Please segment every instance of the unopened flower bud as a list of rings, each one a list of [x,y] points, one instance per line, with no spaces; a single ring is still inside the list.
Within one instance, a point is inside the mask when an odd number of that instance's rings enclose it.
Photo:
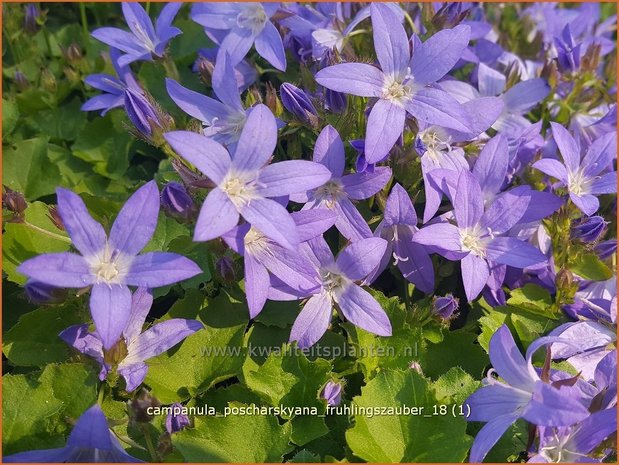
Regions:
[[[571,288],[574,282],[574,276],[570,270],[564,268],[560,270],[556,275],[555,282],[557,288],[566,290]]]
[[[452,318],[458,310],[459,306],[459,302],[457,298],[453,297],[453,295],[449,294],[442,297],[438,297],[434,299],[433,304],[433,310],[434,314],[438,315],[442,320],[448,320]]]
[[[584,242],[596,242],[602,237],[606,230],[608,223],[600,216],[592,216],[590,217],[584,217],[578,220],[575,220],[572,224],[572,237],[580,240]]]
[[[149,423],[155,417],[148,413],[150,407],[157,407],[162,406],[160,402],[146,390],[142,389],[136,399],[129,401],[130,412],[132,420],[141,423]]]
[[[59,230],[64,231],[65,229],[64,225],[56,206],[51,206],[49,209],[48,213],[48,217],[52,222]]]
[[[612,256],[617,250],[617,242],[616,238],[611,240],[603,241],[596,245],[594,249],[595,253],[599,256],[599,258],[603,260],[608,258]]]
[[[137,130],[144,136],[149,137],[153,134],[153,125],[161,127],[157,112],[153,106],[146,97],[139,92],[132,89],[127,89],[125,92],[125,109],[129,118]]]
[[[78,63],[82,58],[82,53],[81,49],[78,44],[74,42],[68,47],[62,49],[63,55],[67,62],[73,65]]]
[[[10,211],[18,214],[22,214],[28,206],[23,194],[15,191],[5,186],[4,187],[4,191],[2,195],[2,201],[3,205],[6,209]]]
[[[329,406],[336,406],[341,403],[342,385],[333,381],[329,381],[325,386],[321,394],[321,397],[326,400]]]
[[[25,4],[24,29],[28,34],[33,35],[38,31],[39,27],[38,21],[41,17],[41,13],[38,7],[34,3],[30,3],[26,5]]]
[[[231,257],[224,255],[216,260],[215,267],[219,275],[222,279],[224,281],[230,282],[236,280],[236,276],[233,259]]]
[[[29,88],[30,84],[24,73],[18,70],[14,72],[14,78],[15,84],[18,89],[18,90],[23,91]]]
[[[409,369],[416,371],[418,373],[423,376],[423,372],[421,366],[418,361],[412,361],[409,365]]]
[[[196,61],[195,67],[202,82],[206,85],[210,87],[212,82],[212,76],[215,66],[214,62],[200,55]]]
[[[161,194],[161,203],[162,207],[167,214],[174,217],[179,217],[185,219],[189,219],[195,212],[195,205],[192,199],[183,185],[176,182],[170,182],[163,187]]]
[[[271,83],[267,81],[266,86],[266,94],[265,103],[275,116],[278,117],[282,115],[283,111],[283,107],[281,102],[277,95],[277,93],[275,89]]]
[[[55,77],[52,72],[45,68],[41,72],[41,86],[47,91],[51,93],[56,92],[57,88],[57,82]]]
[[[28,280],[24,286],[24,290],[29,301],[35,304],[41,305],[57,303],[64,301],[68,295],[68,291],[65,289],[56,287],[34,280]]]
[[[182,404],[177,402],[171,405],[171,413],[167,415],[165,423],[166,430],[170,434],[181,431],[181,430],[190,425],[190,419],[186,414],[182,413],[184,408]]]
[[[324,93],[325,103],[325,108],[329,111],[333,113],[341,113],[345,111],[347,106],[347,97],[344,93],[331,90],[332,89],[325,89]]]
[[[307,123],[311,123],[317,116],[317,112],[309,97],[304,91],[289,83],[283,83],[280,88],[280,95],[283,106],[300,120]]]

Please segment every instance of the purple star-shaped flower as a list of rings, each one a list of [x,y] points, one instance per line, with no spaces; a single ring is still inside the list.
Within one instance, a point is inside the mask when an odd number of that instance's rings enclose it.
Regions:
[[[368,117],[365,145],[365,158],[370,163],[375,163],[385,158],[403,131],[407,112],[418,120],[431,124],[436,124],[463,132],[470,132],[469,122],[470,116],[455,99],[445,92],[431,85],[447,74],[460,58],[469,41],[470,30],[469,26],[458,26],[452,29],[442,30],[423,43],[415,39],[412,57],[408,38],[398,16],[385,4],[373,3],[371,9],[375,50],[381,69],[369,64],[355,63],[344,63],[325,68],[316,74],[316,80],[320,85],[333,90],[363,97],[378,97]]]
[[[125,94],[128,89],[141,93],[143,92],[141,88],[135,79],[128,65],[122,66],[119,65],[119,60],[121,56],[121,52],[114,48],[110,48],[110,55],[111,61],[118,77],[106,74],[96,74],[90,75],[85,78],[84,82],[96,89],[103,91],[104,93],[91,98],[84,103],[81,108],[82,111],[88,111],[101,110],[101,116],[104,116],[109,110],[123,106],[125,103]]]
[[[583,420],[589,416],[589,411],[569,387],[562,388],[543,382],[530,361],[533,353],[543,341],[538,339],[540,344],[532,344],[527,352],[526,360],[520,353],[507,326],[503,324],[490,339],[489,355],[494,370],[489,371],[486,385],[467,398],[466,403],[470,409],[470,415],[466,420],[487,422],[485,426],[479,431],[471,449],[470,462],[481,462],[488,452],[512,423],[520,417],[538,426],[568,426]],[[492,375],[495,371],[505,382],[498,381]]]
[[[268,165],[277,142],[277,128],[274,116],[265,105],[260,104],[252,108],[232,157],[225,148],[213,140],[193,132],[183,131],[170,132],[164,135],[168,143],[181,155],[217,184],[204,201],[195,229],[194,241],[206,241],[216,238],[232,230],[237,224],[241,216],[257,230],[274,241],[294,251],[299,246],[299,239],[295,224],[286,209],[272,198],[286,196],[312,189],[325,183],[332,174],[322,164],[301,160],[290,160]]]
[[[10,463],[69,463],[73,462],[82,463],[107,462],[116,462],[141,463],[142,461],[127,454],[114,434],[110,430],[105,416],[99,405],[95,404],[83,413],[75,424],[65,447],[55,449],[39,450],[23,452],[3,457],[3,462]]]
[[[148,370],[145,361],[162,353],[174,346],[193,333],[203,328],[203,324],[196,320],[170,319],[157,324],[142,333],[142,328],[153,302],[153,295],[145,288],[138,288],[132,297],[130,318],[123,329],[121,338],[110,351],[105,351],[103,343],[97,332],[93,333],[88,331],[88,324],[70,326],[59,334],[60,338],[80,352],[94,358],[102,366],[98,377],[103,381],[112,368],[111,363],[117,364],[117,372],[126,379],[126,389],[129,393],[134,390],[143,382]]]
[[[617,193],[617,173],[609,169],[617,153],[617,145],[616,132],[609,133],[597,139],[591,144],[582,160],[580,156],[580,146],[564,127],[559,124],[551,123],[553,137],[564,160],[564,164],[554,159],[545,158],[534,163],[533,167],[559,180],[568,190],[570,198],[575,205],[586,215],[593,215],[599,209],[599,201],[595,195]]]
[[[528,463],[556,463],[560,462],[575,463],[594,463],[603,461],[603,457],[593,458],[588,455],[608,437],[617,431],[617,422],[616,409],[610,408],[593,413],[582,421],[572,426],[564,427],[540,427],[538,452],[529,459]]]
[[[136,2],[122,2],[122,8],[123,14],[131,33],[121,29],[110,27],[99,28],[91,33],[94,38],[125,53],[118,61],[120,66],[125,66],[137,60],[143,60],[152,61],[152,56],[162,57],[164,53],[168,43],[172,38],[182,33],[178,28],[170,26],[182,4],[181,2],[166,4],[157,19],[155,26],[142,6]]]
[[[157,224],[160,205],[159,194],[156,183],[152,180],[136,191],[123,206],[112,226],[108,238],[102,226],[91,217],[82,199],[69,190],[57,188],[58,212],[67,231],[80,255],[70,252],[43,254],[28,260],[21,264],[18,271],[28,277],[56,287],[81,288],[91,285],[90,310],[104,349],[110,349],[117,341],[130,318],[131,294],[128,285],[154,288],[169,285],[192,277],[200,273],[200,269],[193,261],[174,253],[151,252],[138,255],[151,239]]]
[[[224,54],[218,58],[212,76],[212,84],[213,90],[219,101],[194,91],[187,89],[171,79],[166,79],[166,86],[168,93],[174,102],[185,112],[203,123],[203,134],[224,145],[229,146],[232,152],[246,123],[249,110],[245,110],[242,104],[237,81],[229,77],[234,75],[234,69],[228,55]]]
[[[484,203],[487,206],[503,195],[525,194],[531,197],[527,210],[518,221],[519,224],[538,221],[550,215],[564,203],[562,199],[550,193],[533,190],[527,185],[518,186],[504,193],[500,191],[506,183],[510,160],[507,140],[501,133],[486,142],[475,163],[472,173],[479,183]],[[424,222],[429,221],[439,208],[441,199],[441,187],[446,188],[445,192],[451,200],[453,200],[460,170],[467,169],[468,164],[465,160],[466,166],[461,166],[457,169],[445,169],[439,168],[428,171],[426,178],[426,201],[424,215]]]
[[[316,282],[307,276],[311,273],[312,265],[303,254],[288,250],[275,242],[245,222],[222,237],[231,248],[244,257],[245,285],[245,291],[251,318],[255,318],[261,311],[268,297],[272,276],[276,277],[294,292],[305,293],[319,286]],[[295,223],[300,242],[305,242],[318,236],[335,224],[336,216],[334,212],[324,209],[316,209],[296,212],[290,214]]]
[[[425,247],[415,242],[415,235],[418,230],[417,225],[417,216],[409,195],[401,185],[396,183],[387,199],[383,220],[376,229],[374,234],[388,241],[388,246],[375,276],[387,267],[393,256],[398,267],[405,278],[426,293],[434,291],[434,271],[432,261]]]
[[[301,297],[310,297],[295,321],[291,330],[290,341],[297,341],[300,348],[310,347],[319,340],[326,331],[331,320],[333,306],[336,304],[344,317],[355,325],[372,333],[382,336],[391,336],[392,328],[388,316],[377,301],[356,282],[363,282],[378,265],[385,252],[387,245],[385,240],[378,238],[361,239],[353,243],[340,252],[335,260],[325,240],[320,236],[303,244],[303,250],[311,258],[315,270],[308,276],[320,284],[317,289]]]
[[[537,248],[517,238],[504,236],[522,217],[526,211],[531,197],[529,192],[505,193],[485,209],[481,188],[475,176],[467,171],[461,171],[453,198],[454,214],[456,225],[444,222],[427,225],[415,234],[415,240],[420,244],[433,247],[438,253],[451,260],[461,260],[462,277],[466,294],[469,302],[478,296],[489,278],[489,262],[522,268],[543,262],[547,259]]]
[[[366,172],[343,175],[345,166],[345,155],[343,143],[338,133],[332,126],[328,125],[321,132],[315,143],[313,157],[314,161],[328,168],[330,176],[321,186],[309,192],[292,195],[291,200],[295,202],[305,203],[303,209],[318,208],[327,208],[336,212],[338,216],[335,225],[342,234],[350,240],[356,240],[373,236],[365,220],[358,211],[351,200],[361,200],[371,197],[382,189],[391,178],[391,169],[387,167],[375,167],[372,172]]]
[[[238,2],[231,2],[227,3],[197,3],[193,5],[191,13],[192,20],[203,26],[211,39],[220,44],[217,60],[224,54],[229,54],[233,65],[240,63],[254,44],[258,54],[280,71],[286,71],[286,58],[283,43],[279,32],[270,19],[280,7],[280,3]]]

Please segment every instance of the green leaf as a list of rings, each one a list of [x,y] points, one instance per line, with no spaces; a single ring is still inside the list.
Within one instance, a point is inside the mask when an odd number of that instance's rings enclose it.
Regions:
[[[84,127],[87,121],[87,116],[85,112],[80,111],[81,101],[76,97],[70,102],[60,107],[38,113],[35,117],[35,121],[38,125],[42,134],[45,134],[51,138],[71,141],[76,139]]]
[[[571,271],[586,280],[599,281],[604,281],[612,278],[613,272],[605,263],[601,261],[597,255],[593,253],[584,253],[586,254],[579,255],[570,266]]]
[[[134,141],[127,131],[123,129],[119,117],[110,112],[103,118],[97,118],[87,123],[85,127],[80,133],[72,147],[74,155],[92,165],[95,172],[110,179],[120,179],[125,173],[129,165],[128,156],[129,147]]]
[[[310,442],[327,434],[329,431],[324,419],[318,416],[296,416],[291,421],[292,426],[291,441],[297,445],[302,446]]]
[[[290,423],[280,424],[275,416],[252,415],[246,416],[231,415],[226,417],[200,417],[195,419],[195,429],[186,429],[172,436],[173,444],[188,462],[244,462],[248,463],[281,462],[283,455],[287,452],[291,428]],[[232,404],[236,407],[243,407],[245,404]]]
[[[288,461],[288,463],[320,463],[321,461],[319,456],[307,450],[301,450],[293,456],[291,460]]]
[[[247,352],[243,345],[243,335],[248,318],[239,319],[239,311],[246,311],[246,307],[235,301],[228,295],[222,292],[217,298],[206,302],[206,307],[200,309],[200,305],[196,302],[197,294],[193,293],[187,298],[196,305],[195,311],[199,318],[205,325],[205,329],[198,331],[174,348],[163,354],[148,361],[149,371],[145,381],[152,389],[152,394],[164,403],[170,403],[189,398],[205,391],[215,384],[239,374]],[[182,309],[187,319],[189,309]],[[176,312],[170,312],[169,317],[176,316]]]
[[[476,335],[463,330],[456,330],[454,331],[445,331],[442,342],[435,344],[428,344],[427,349],[422,355],[420,362],[424,375],[428,376],[434,379],[447,372],[453,367],[459,367],[477,379],[482,376],[484,369],[489,362],[488,358],[481,347],[476,341]]]
[[[37,380],[36,375],[10,375],[3,376],[2,417],[2,425],[3,455],[29,450],[64,446],[64,441],[61,434],[54,434],[57,413],[61,411],[63,402],[55,397],[51,383],[41,383]]]
[[[380,369],[408,369],[412,361],[419,360],[425,346],[422,336],[422,331],[419,326],[413,327],[407,320],[408,315],[397,297],[388,298],[378,291],[369,290],[387,314],[392,325],[392,335],[388,337],[377,336],[369,332],[348,323],[343,324],[349,335],[349,339],[353,346],[348,350],[356,356],[356,363],[360,365],[362,371],[367,379],[371,379]]]
[[[9,280],[19,284],[26,283],[26,277],[17,272],[16,268],[26,260],[43,253],[63,252],[69,250],[71,241],[67,234],[56,227],[49,217],[49,208],[46,204],[39,202],[32,202],[25,211],[24,221],[20,223],[6,223],[3,238],[3,269]]]
[[[325,401],[319,398],[320,392],[328,380],[332,365],[326,360],[319,358],[311,362],[296,345],[285,345],[281,346],[281,350],[274,350],[262,365],[258,366],[249,357],[243,367],[243,377],[247,386],[272,406],[283,405],[289,407],[316,407],[319,412],[323,412],[326,406]]]
[[[49,363],[62,362],[68,358],[70,347],[58,337],[58,334],[69,326],[81,322],[74,307],[69,305],[49,308],[40,308],[21,317],[18,322],[4,336],[3,352],[11,364],[17,366],[41,366]]]
[[[472,439],[465,434],[466,422],[463,417],[451,415],[451,406],[447,408],[449,414],[434,416],[434,405],[440,405],[427,380],[413,371],[397,371],[385,370],[377,374],[361,391],[361,395],[354,398],[353,402],[360,407],[370,408],[381,407],[402,408],[403,406],[423,408],[422,415],[401,415],[389,414],[370,416],[359,414],[355,415],[355,426],[346,432],[346,440],[354,455],[369,462],[395,463],[400,462],[459,462],[464,461]]]
[[[437,400],[443,404],[461,404],[474,392],[481,387],[481,383],[472,378],[470,375],[459,367],[453,367],[448,372],[443,375],[432,385],[436,396]]]
[[[175,239],[189,234],[189,229],[185,226],[181,224],[174,219],[169,217],[162,212],[160,212],[156,229],[150,241],[143,250],[143,252],[156,251],[168,251],[171,242]]]
[[[19,117],[19,111],[17,105],[13,102],[8,100],[2,99],[2,132],[4,139],[12,132],[16,125],[18,121]]]
[[[555,319],[558,319],[560,315],[556,315],[551,309],[552,303],[552,299],[550,293],[545,289],[537,285],[529,283],[520,288],[514,289],[510,292],[510,297],[507,301],[508,305],[539,315]]]
[[[60,180],[60,174],[58,169],[49,159],[47,153],[47,138],[41,137],[17,142],[14,146],[5,148],[3,155],[3,183],[12,189],[24,194],[27,200],[33,200],[53,193]]]
[[[97,370],[92,366],[80,363],[69,363],[67,364],[55,364],[47,365],[43,371],[39,380],[43,383],[47,383],[51,384],[55,398],[63,402],[63,414],[72,418],[76,418],[97,402],[97,390],[99,383]]]

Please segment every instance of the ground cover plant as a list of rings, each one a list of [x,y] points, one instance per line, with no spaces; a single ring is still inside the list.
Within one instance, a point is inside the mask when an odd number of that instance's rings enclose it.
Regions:
[[[3,326],[3,460],[9,462],[482,462],[616,462],[616,9],[612,3],[434,3],[79,3],[3,4]]]

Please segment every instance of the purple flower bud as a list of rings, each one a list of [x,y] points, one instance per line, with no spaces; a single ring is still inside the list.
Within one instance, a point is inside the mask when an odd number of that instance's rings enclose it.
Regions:
[[[166,430],[170,434],[180,431],[191,424],[188,415],[182,413],[183,411],[183,405],[177,402],[171,405],[172,410],[170,414],[167,415],[165,423]]]
[[[30,87],[30,84],[24,73],[18,70],[16,70],[14,74],[14,80],[17,87],[20,91],[26,90],[26,89]]]
[[[325,89],[324,93],[325,103],[325,108],[333,113],[341,113],[345,111],[347,106],[347,99],[346,94],[329,89]]]
[[[572,237],[580,240],[584,242],[596,242],[602,237],[606,230],[607,222],[600,216],[593,216],[589,217],[586,217],[576,220],[572,223]]]
[[[195,211],[195,206],[192,199],[183,185],[176,182],[170,182],[163,187],[161,194],[161,205],[165,212],[172,216],[181,217],[187,219],[192,216]]]
[[[421,366],[418,361],[414,361],[413,359],[409,365],[409,369],[415,370],[418,373],[423,376],[423,372]]]
[[[295,115],[299,119],[307,123],[311,123],[311,121],[317,117],[317,111],[307,95],[304,91],[289,83],[285,83],[280,86],[280,95],[283,106],[291,113]]]
[[[24,290],[30,302],[41,305],[46,304],[58,303],[64,301],[67,296],[67,290],[49,285],[35,280],[28,280],[24,286]]]
[[[82,58],[82,52],[80,46],[74,42],[70,46],[66,48],[62,48],[62,52],[65,59],[71,64],[77,64]]]
[[[156,110],[146,97],[133,89],[127,89],[125,92],[125,98],[124,102],[126,111],[129,118],[134,125],[138,132],[148,138],[153,134],[153,125],[160,127],[162,127]]]
[[[154,415],[148,413],[151,407],[158,407],[162,405],[157,399],[146,390],[142,389],[136,399],[129,401],[129,405],[132,419],[137,422],[142,423],[150,423],[154,417]]]
[[[232,258],[225,255],[219,258],[218,258],[215,264],[215,267],[218,273],[224,281],[233,281],[236,279],[236,275],[234,267],[234,262]]]
[[[5,208],[10,211],[19,214],[23,213],[28,206],[23,194],[15,191],[5,186],[4,187],[4,191],[2,195],[2,203]]]
[[[433,304],[433,312],[444,320],[449,320],[457,311],[459,307],[459,303],[458,299],[454,297],[450,294],[443,297],[438,297],[434,299]]]
[[[576,44],[570,30],[569,23],[563,30],[560,38],[555,38],[555,42],[557,53],[557,60],[560,70],[564,72],[567,71],[576,71],[580,66],[580,44]]]
[[[594,251],[598,255],[600,259],[604,259],[608,258],[614,254],[617,250],[617,240],[615,239],[605,241],[601,242],[595,246]]]
[[[357,151],[358,155],[357,159],[355,163],[355,167],[356,171],[360,173],[363,172],[374,173],[374,165],[367,162],[364,151],[365,149],[365,141],[366,140],[362,139],[349,140],[350,145]]]
[[[35,34],[39,28],[37,20],[40,18],[41,14],[40,9],[34,4],[30,3],[25,5],[24,30],[29,34]]]
[[[333,381],[329,381],[325,386],[321,394],[321,397],[326,400],[329,406],[338,406],[341,402],[342,385]]]

